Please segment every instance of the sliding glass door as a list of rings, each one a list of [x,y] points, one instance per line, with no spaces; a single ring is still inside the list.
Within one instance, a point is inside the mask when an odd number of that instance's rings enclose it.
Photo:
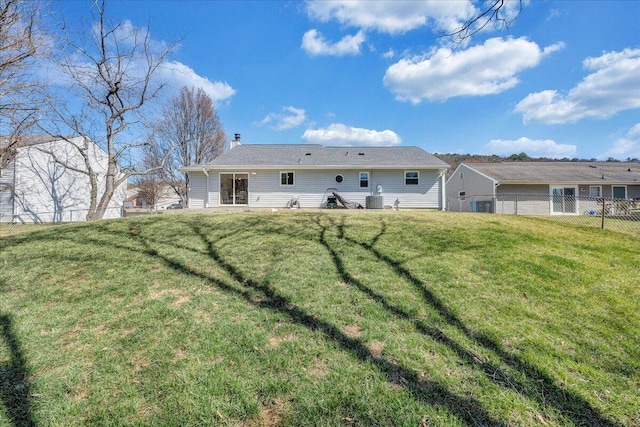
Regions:
[[[220,205],[248,205],[248,173],[220,173]]]
[[[570,213],[574,214],[577,212],[576,193],[576,189],[573,187],[551,187],[551,195],[552,213],[557,214],[565,214]]]

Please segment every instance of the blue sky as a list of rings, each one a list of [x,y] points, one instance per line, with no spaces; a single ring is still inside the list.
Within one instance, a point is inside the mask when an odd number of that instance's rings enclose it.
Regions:
[[[328,145],[416,145],[430,152],[508,155],[523,152],[533,157],[640,158],[640,1],[525,1],[521,16],[506,29],[487,29],[461,45],[439,35],[455,27],[482,3],[470,1],[271,1],[121,1],[108,3],[108,13],[114,21],[127,21],[134,27],[149,25],[152,38],[159,42],[182,41],[165,67],[171,95],[183,85],[203,87],[214,99],[227,134],[241,133],[243,143],[318,143]],[[54,4],[63,11],[68,22],[76,24],[86,17],[92,1],[65,1]]]

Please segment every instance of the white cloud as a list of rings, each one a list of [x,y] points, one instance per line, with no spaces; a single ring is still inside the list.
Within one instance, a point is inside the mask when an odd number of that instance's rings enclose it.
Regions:
[[[303,140],[309,143],[313,143],[336,146],[391,146],[401,144],[401,138],[394,132],[390,130],[379,131],[360,128],[350,127],[339,123],[329,125],[327,128],[323,128],[312,130],[306,130],[302,137]]]
[[[384,83],[396,95],[396,99],[418,103],[423,100],[438,101],[445,101],[449,98],[459,96],[479,96],[499,93],[516,86],[519,82],[517,75],[524,70],[536,66],[546,55],[563,48],[563,44],[555,44],[542,49],[535,43],[523,38],[492,38],[479,45],[460,51],[453,51],[447,48],[440,48],[425,55],[401,60],[388,68],[383,79]]]
[[[392,49],[390,49],[382,55],[382,58],[385,59],[393,59],[396,54],[394,50]]]
[[[617,140],[609,150],[605,153],[604,158],[612,157],[623,160],[627,158],[640,158],[640,123],[638,123],[628,131],[625,136]]]
[[[169,46],[165,42],[152,39],[147,28],[134,26],[129,20],[125,20],[116,27],[110,37],[106,38],[106,48],[111,55],[125,47],[121,64],[116,65],[115,55],[109,65],[113,67],[118,66],[126,71],[125,79],[133,85],[143,82],[148,71],[149,60],[139,47],[143,41],[149,43],[149,49],[148,53],[151,57],[167,50]],[[159,66],[152,76],[151,87],[155,88],[165,83],[169,90],[177,91],[184,86],[201,88],[217,103],[231,98],[236,92],[227,82],[211,81],[195,72],[192,68],[178,61],[164,60]],[[77,85],[77,81],[69,75],[69,71],[88,86],[95,85],[97,71],[95,62],[88,61],[86,56],[76,52],[70,52],[66,58],[63,67],[55,61],[44,61],[38,68],[38,76],[53,86],[59,86],[67,90]],[[88,46],[89,52],[93,54],[96,46]],[[92,30],[96,33],[100,29],[94,24]],[[137,46],[135,54],[129,54]]]
[[[564,12],[559,9],[551,9],[548,14],[545,20],[546,22],[551,21],[566,15],[566,12]]]
[[[346,35],[339,41],[332,44],[327,41],[322,34],[315,29],[311,29],[304,34],[302,42],[302,48],[311,55],[329,55],[334,56],[355,55],[360,54],[360,47],[366,40],[366,36],[362,30],[354,35]]]
[[[156,52],[165,50],[169,47],[166,42],[153,39],[147,27],[140,27],[136,26],[129,20],[124,20],[114,27],[112,35],[106,38],[105,41],[112,48],[117,48],[117,46],[131,48],[135,46],[139,46],[144,43],[148,43],[151,51]],[[93,33],[96,40],[100,40],[100,28],[97,21],[92,26]]]
[[[578,148],[574,145],[564,144],[559,144],[552,140],[534,140],[524,137],[514,140],[504,140],[498,139],[492,140],[484,147],[483,151],[488,154],[507,155],[524,152],[531,157],[543,157],[554,158],[575,157]]]
[[[215,103],[226,100],[232,97],[237,92],[227,82],[211,81],[206,78],[199,75],[191,68],[181,62],[173,61],[164,61],[158,71],[159,77],[167,81],[169,85],[179,90],[182,86],[202,88],[206,94],[210,96]]]
[[[461,23],[478,12],[470,0],[451,1],[431,0],[424,1],[404,0],[367,1],[347,0],[326,1],[321,0],[307,1],[307,12],[310,17],[325,22],[334,20],[344,25],[391,34],[399,34],[425,26],[431,26],[435,31],[450,32],[460,27]]]
[[[306,112],[304,109],[300,109],[290,106],[282,107],[282,113],[271,113],[258,123],[261,125],[271,125],[272,128],[276,130],[285,130],[297,127],[305,123],[307,119]]]
[[[555,90],[547,90],[530,94],[517,104],[515,111],[522,113],[524,122],[535,121],[547,124],[560,124],[570,122],[575,122],[584,118],[608,118],[621,111],[640,108],[640,49],[626,49],[621,52],[608,52],[598,57],[585,59],[582,67],[592,72],[583,79],[579,84],[564,95]]]

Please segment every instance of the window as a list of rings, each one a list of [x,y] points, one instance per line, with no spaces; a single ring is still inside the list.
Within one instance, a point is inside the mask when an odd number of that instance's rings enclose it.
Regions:
[[[600,198],[601,196],[601,186],[590,186],[589,189],[589,197],[592,198]]]
[[[369,186],[369,173],[367,172],[360,172],[359,177],[359,187],[362,188],[368,188]]]
[[[405,174],[405,185],[419,185],[419,173],[416,171],[406,171]]]
[[[459,199],[461,200],[465,200],[466,192],[464,191],[460,191],[458,194]]]
[[[294,184],[294,172],[281,172],[280,185],[285,186],[293,186]]]
[[[335,180],[337,183],[342,183],[344,178],[343,177],[341,174],[337,174],[339,175],[336,175]]]
[[[612,186],[612,190],[613,198],[616,199],[626,199],[627,197],[626,186]]]

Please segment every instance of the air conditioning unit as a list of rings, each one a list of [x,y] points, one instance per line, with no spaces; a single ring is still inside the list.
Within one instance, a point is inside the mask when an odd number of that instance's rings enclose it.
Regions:
[[[384,205],[383,200],[383,196],[375,196],[371,195],[373,196],[366,196],[366,200],[365,205],[367,209],[383,209]]]

